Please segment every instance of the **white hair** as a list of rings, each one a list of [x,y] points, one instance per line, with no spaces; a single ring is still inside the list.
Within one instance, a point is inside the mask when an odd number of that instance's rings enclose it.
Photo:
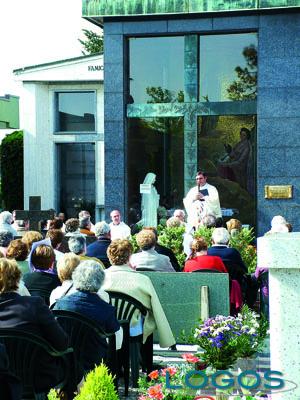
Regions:
[[[4,211],[0,213],[0,223],[5,224],[3,223],[11,224],[12,220],[13,222],[13,217],[12,213],[11,213],[8,211]]]
[[[271,221],[271,228],[270,232],[273,233],[278,233],[282,232],[283,233],[289,232],[287,225],[286,226],[287,222],[283,216],[277,215],[278,216],[274,216]]]
[[[227,229],[226,229],[222,227],[218,227],[220,228],[215,228],[212,234],[212,239],[215,245],[216,244],[221,244],[226,245],[228,244],[230,239],[230,235]]]
[[[86,260],[81,262],[77,267],[72,274],[72,279],[74,286],[77,290],[82,290],[90,292],[98,292],[102,285],[104,281],[105,275],[100,265],[97,261],[90,260]]]
[[[274,216],[271,221],[271,227],[276,226],[274,225],[286,224],[287,222],[284,217],[283,217],[279,215],[275,216]]]
[[[176,209],[173,214],[174,217],[176,213],[177,214],[181,214],[184,218],[185,216],[185,211],[181,209]]]
[[[86,240],[85,236],[77,234],[77,235],[70,236],[70,237],[68,241],[68,246],[70,251],[76,254],[80,254],[84,251],[86,244]]]
[[[110,225],[105,222],[106,221],[100,221],[102,222],[97,222],[94,227],[94,231],[96,236],[98,237],[103,235],[107,235],[110,231]]]

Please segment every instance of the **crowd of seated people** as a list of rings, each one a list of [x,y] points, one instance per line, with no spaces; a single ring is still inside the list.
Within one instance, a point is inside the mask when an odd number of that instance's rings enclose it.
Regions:
[[[64,223],[62,218],[56,218],[48,223],[48,230],[45,236],[36,231],[27,231],[19,238],[16,230],[8,229],[8,225],[12,225],[13,220],[8,212],[0,213],[0,329],[10,326],[35,331],[59,349],[65,349],[67,345],[66,335],[56,322],[48,308],[49,303],[55,309],[72,309],[94,319],[111,331],[118,331],[119,327],[109,302],[109,291],[118,291],[129,295],[140,301],[149,311],[144,319],[140,314],[131,328],[131,335],[143,334],[144,342],[150,334],[157,330],[161,347],[172,347],[175,343],[175,339],[156,292],[150,278],[138,272],[145,270],[154,272],[192,272],[198,269],[215,269],[220,272],[229,274],[231,281],[238,280],[246,302],[250,299],[244,293],[252,290],[252,300],[256,298],[259,285],[266,299],[268,292],[266,276],[267,270],[262,266],[258,266],[254,274],[250,275],[239,251],[229,246],[230,238],[238,234],[242,227],[241,222],[235,219],[228,221],[226,227],[216,227],[216,220],[211,214],[203,218],[202,225],[212,229],[212,244],[210,248],[203,237],[194,237],[194,231],[185,223],[183,210],[175,210],[174,215],[169,222],[169,226],[184,226],[188,235],[188,247],[185,264],[180,266],[172,250],[158,243],[158,234],[155,228],[145,227],[135,236],[139,249],[134,255],[130,241],[119,239],[111,241],[110,226],[105,220],[92,225],[89,213],[84,211],[76,218],[71,218]],[[275,216],[271,222],[271,229],[265,234],[275,234],[279,232],[289,232],[293,229],[282,216]],[[95,311],[97,307],[108,313],[104,319]],[[35,313],[39,315],[35,321],[31,316]],[[44,385],[43,377],[38,383]],[[47,368],[47,374],[54,372]],[[252,307],[254,302],[248,302]]]

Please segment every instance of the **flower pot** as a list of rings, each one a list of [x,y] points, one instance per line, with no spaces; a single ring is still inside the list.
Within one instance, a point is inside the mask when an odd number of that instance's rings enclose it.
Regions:
[[[234,366],[236,370],[239,370],[239,368],[242,372],[248,370],[257,371],[258,364],[258,360],[255,354],[254,356],[242,358],[238,358]]]

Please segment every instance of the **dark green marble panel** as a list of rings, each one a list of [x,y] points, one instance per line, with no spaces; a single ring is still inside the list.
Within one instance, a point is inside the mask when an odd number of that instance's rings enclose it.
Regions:
[[[227,102],[202,102],[196,103],[192,102],[178,103],[167,103],[145,104],[127,104],[127,117],[136,117],[140,118],[155,117],[177,117],[182,116],[186,117],[189,125],[192,127],[195,116],[216,115],[249,115],[256,114],[256,101],[248,101],[234,102],[229,101]]]
[[[206,12],[257,9],[264,8],[291,7],[300,6],[299,0],[214,0],[82,0],[82,16],[116,16],[158,14]]]
[[[195,178],[197,170],[197,162],[194,161],[194,162],[190,164],[186,163],[184,165],[184,187],[185,193],[187,193],[189,189],[195,185]]]
[[[191,273],[172,273],[150,272],[142,272],[150,278],[155,288],[173,332],[178,342],[180,342],[179,338],[182,330],[189,332],[196,325],[200,318],[200,298],[201,286],[209,286],[209,298],[210,316],[214,316],[218,314],[229,315],[229,283],[227,274]]]

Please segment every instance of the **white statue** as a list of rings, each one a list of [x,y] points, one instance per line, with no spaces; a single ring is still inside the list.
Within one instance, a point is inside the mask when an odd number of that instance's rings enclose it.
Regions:
[[[154,184],[156,179],[156,175],[150,172],[146,176],[144,180],[143,185],[147,185],[151,187],[146,188],[141,192],[142,196],[141,208],[142,212],[142,219],[141,221],[144,227],[157,227],[157,210],[159,206],[159,200],[160,196],[158,194],[156,189],[153,184]]]

